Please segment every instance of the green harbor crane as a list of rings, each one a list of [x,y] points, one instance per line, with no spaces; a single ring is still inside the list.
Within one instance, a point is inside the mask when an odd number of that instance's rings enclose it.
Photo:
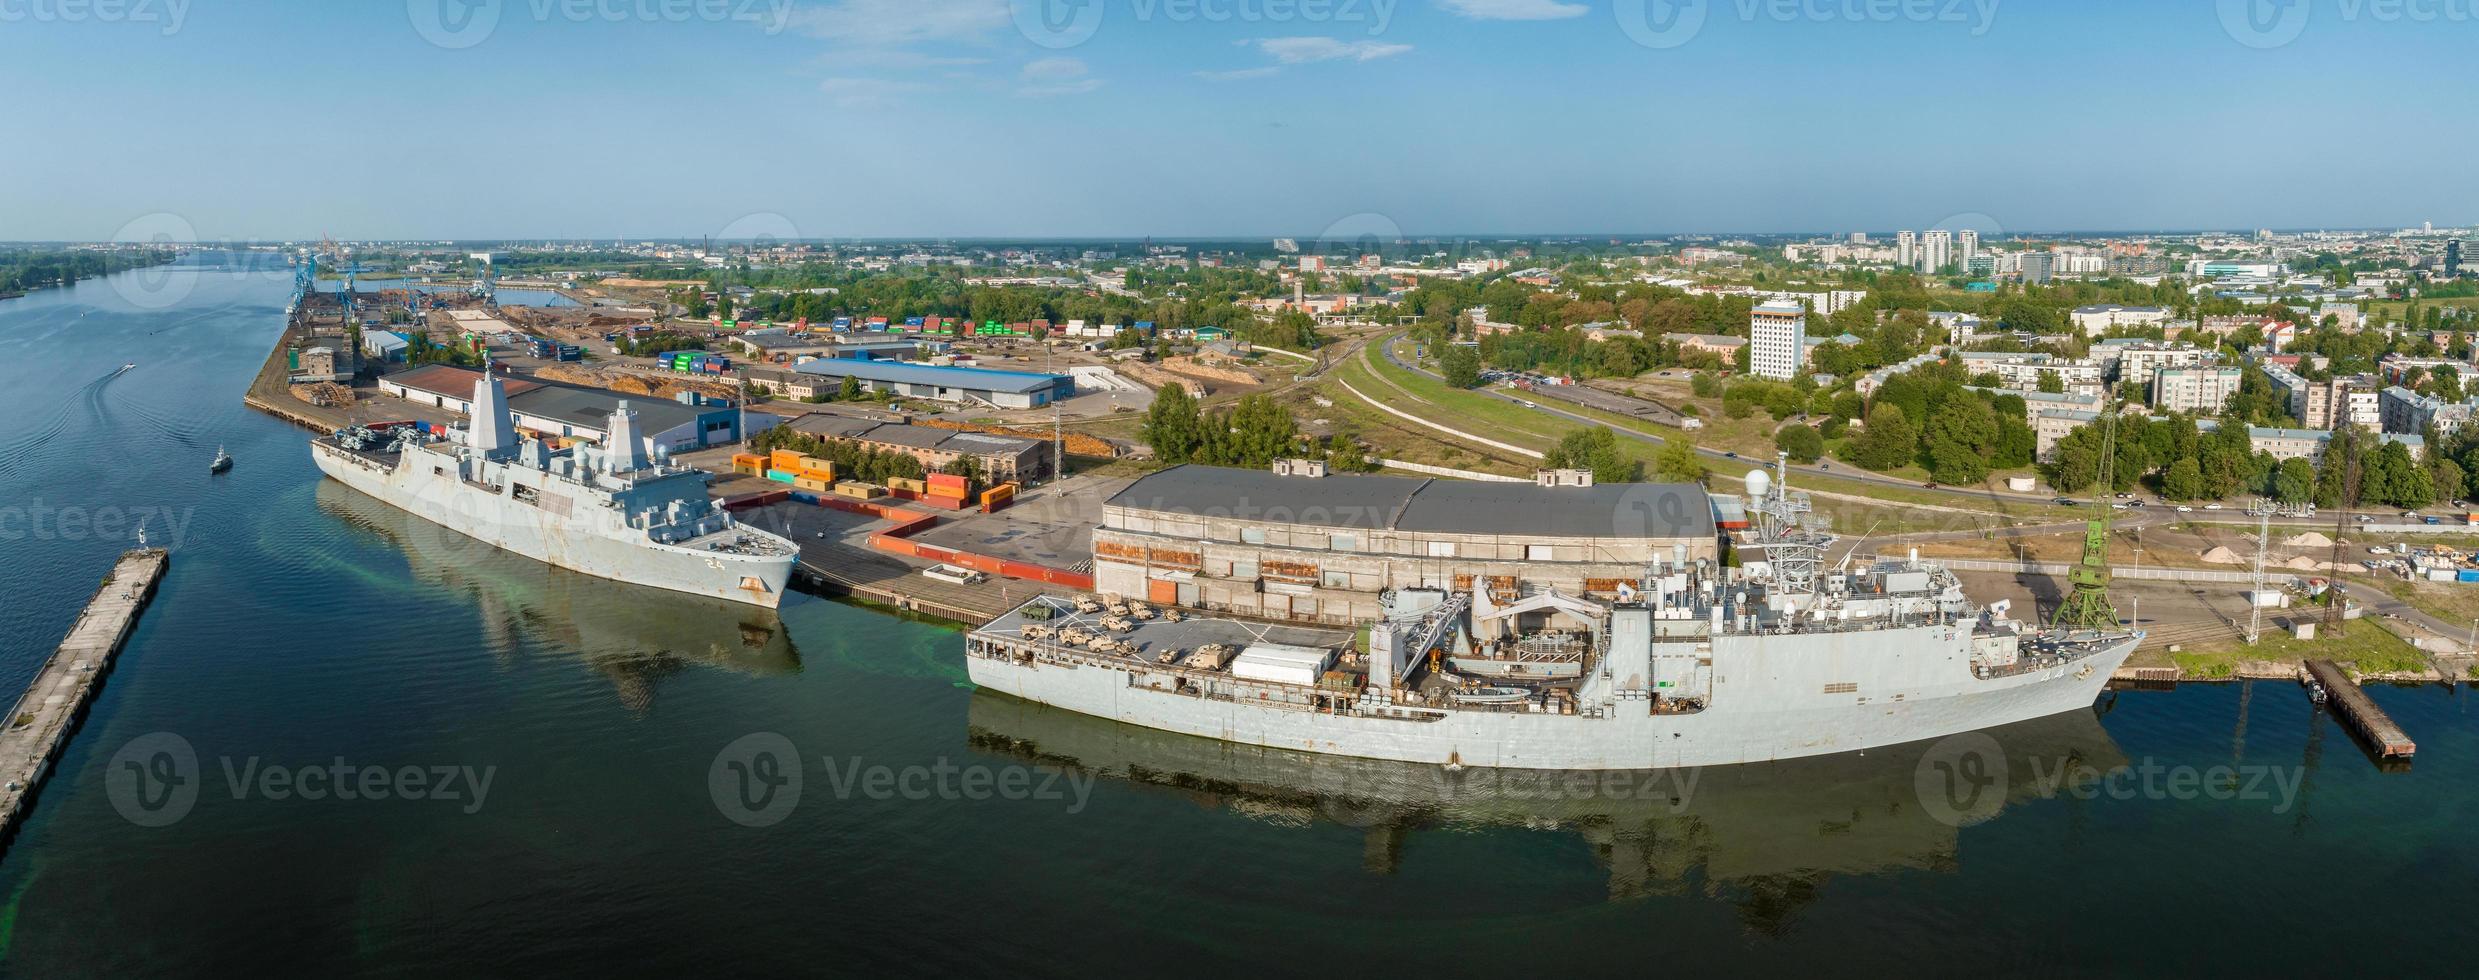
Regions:
[[[2120,619],[2109,598],[2108,542],[2111,525],[2109,494],[2114,491],[2112,476],[2115,452],[2114,439],[2116,412],[2111,408],[2106,414],[2098,487],[2094,500],[2095,514],[2087,523],[2085,543],[2080,562],[2069,570],[2070,593],[2060,602],[2052,618],[2052,625],[2059,627],[2114,630],[2120,627]]]

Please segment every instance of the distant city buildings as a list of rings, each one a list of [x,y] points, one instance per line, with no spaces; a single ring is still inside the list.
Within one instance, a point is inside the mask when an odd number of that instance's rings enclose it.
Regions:
[[[1759,305],[1750,312],[1750,372],[1756,375],[1788,380],[1796,376],[1803,362],[1806,340],[1805,330],[1806,320],[1805,309],[1800,304],[1776,300]]]

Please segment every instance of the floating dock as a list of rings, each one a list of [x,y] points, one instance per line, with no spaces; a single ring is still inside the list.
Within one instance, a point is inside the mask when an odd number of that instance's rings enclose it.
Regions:
[[[161,549],[138,549],[124,553],[54,654],[42,665],[0,729],[0,840],[11,834],[66,744],[144,608],[151,600],[168,563],[168,553]]]
[[[2415,754],[2415,744],[2397,724],[2332,660],[2315,659],[2304,662],[2309,674],[2325,688],[2335,713],[2367,746],[2381,760],[2408,760]]]

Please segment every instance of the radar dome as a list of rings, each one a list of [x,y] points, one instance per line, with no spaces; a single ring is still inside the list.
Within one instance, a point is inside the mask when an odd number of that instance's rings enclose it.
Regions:
[[[1770,478],[1768,473],[1761,469],[1752,469],[1746,473],[1744,480],[1747,492],[1752,497],[1762,498],[1768,493],[1770,485]]]

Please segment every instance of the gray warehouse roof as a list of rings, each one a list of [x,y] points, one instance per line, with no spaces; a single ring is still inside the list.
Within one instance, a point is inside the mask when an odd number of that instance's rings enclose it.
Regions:
[[[924,365],[888,361],[841,358],[822,358],[797,365],[796,371],[832,377],[854,376],[867,381],[948,387],[957,389],[1025,393],[1045,390],[1069,383],[1065,376],[976,368]]]
[[[1530,483],[1484,483],[1387,476],[1335,475],[1319,478],[1281,476],[1265,470],[1182,465],[1143,477],[1106,501],[1107,505],[1182,514],[1357,529],[1391,529],[1414,532],[1534,535],[1549,537],[1707,537],[1718,533],[1704,489],[1691,484],[1613,484],[1590,487],[1543,487]]]
[[[643,396],[625,399],[609,392],[559,386],[546,386],[509,396],[509,405],[513,411],[541,418],[549,418],[599,431],[607,428],[611,415],[624,399],[636,414],[641,433],[660,433],[695,422],[710,409],[700,409],[657,398]]]

